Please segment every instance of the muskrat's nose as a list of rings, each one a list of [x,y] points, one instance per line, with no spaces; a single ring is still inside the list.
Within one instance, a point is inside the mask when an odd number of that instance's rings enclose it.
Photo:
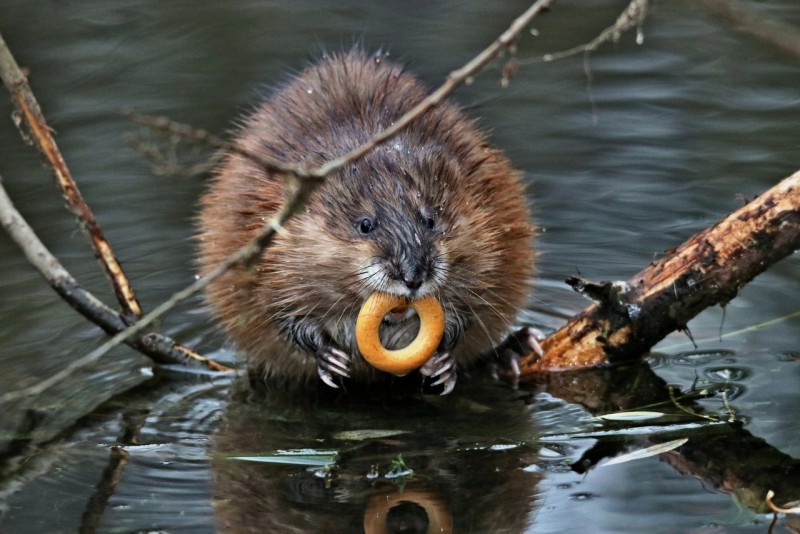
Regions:
[[[404,279],[404,282],[407,287],[412,290],[416,290],[420,288],[423,282],[423,276],[416,276],[410,279]]]
[[[416,267],[412,272],[406,272],[403,276],[403,282],[407,288],[413,291],[419,289],[424,282],[426,277],[426,274],[424,269],[420,267]]]

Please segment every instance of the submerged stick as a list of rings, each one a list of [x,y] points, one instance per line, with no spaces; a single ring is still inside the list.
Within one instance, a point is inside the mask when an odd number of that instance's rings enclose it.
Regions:
[[[95,253],[110,281],[118,301],[123,311],[123,315],[132,319],[140,316],[142,312],[132,287],[89,207],[84,200],[61,154],[25,76],[22,72],[0,34],[0,75],[16,107],[15,119],[19,128],[24,121],[31,139],[47,165],[52,171],[69,209],[77,219],[81,228],[87,236],[94,249]]]
[[[725,305],[753,278],[781,259],[800,249],[800,170],[711,227],[696,234],[672,253],[647,267],[627,281],[601,284],[589,284],[573,278],[571,283],[580,291],[598,300],[541,343],[545,356],[528,355],[519,362],[522,375],[551,370],[594,366],[639,358],[668,334],[677,330],[686,330],[688,321],[704,309],[717,304]]]

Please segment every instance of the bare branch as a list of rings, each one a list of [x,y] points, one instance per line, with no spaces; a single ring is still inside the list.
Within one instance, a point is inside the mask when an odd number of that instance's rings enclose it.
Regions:
[[[378,146],[395,136],[430,109],[439,105],[459,86],[465,83],[467,79],[479,72],[502,52],[514,44],[520,34],[539,13],[549,9],[553,0],[537,0],[530,8],[512,22],[507,30],[469,62],[459,69],[450,73],[444,83],[432,93],[394,123],[345,155],[330,161],[315,169],[309,169],[299,166],[270,160],[238,144],[225,141],[203,130],[162,118],[143,115],[133,110],[126,110],[126,115],[136,122],[170,134],[176,135],[241,155],[260,165],[266,170],[292,175],[303,182],[318,182],[347,165],[358,160]]]
[[[77,219],[81,228],[94,248],[95,253],[110,281],[125,316],[132,319],[140,316],[142,312],[131,285],[90,209],[83,199],[60,152],[25,76],[20,69],[9,49],[0,34],[0,75],[16,107],[16,120],[18,124],[24,123],[27,127],[29,135],[23,134],[23,139],[32,140],[46,163],[53,173],[69,209]]]
[[[110,334],[125,331],[127,324],[118,312],[109,308],[88,291],[84,290],[72,276],[44,245],[13,205],[4,188],[0,177],[0,223],[12,238],[22,249],[29,261],[61,296],[75,309]],[[195,365],[199,364],[216,371],[232,371],[232,369],[198,355],[186,348],[178,345],[171,339],[156,333],[141,334],[141,330],[134,335],[126,336],[125,342],[134,348],[149,356],[158,363],[171,364]],[[68,376],[77,369],[97,359],[91,360],[85,358],[72,362],[57,373],[29,388],[0,395],[0,404],[30,395],[36,395]]]
[[[639,358],[666,335],[677,330],[685,330],[688,321],[705,308],[730,301],[743,286],[774,263],[800,249],[800,170],[713,226],[694,235],[672,253],[647,267],[626,281],[596,285],[577,280],[573,285],[580,291],[598,301],[542,342],[545,355],[542,359],[533,354],[520,360],[521,374],[531,374],[542,371],[593,366]]]
[[[152,127],[144,127],[139,135],[129,134],[125,136],[126,144],[150,163],[152,172],[158,176],[166,176],[187,178],[202,175],[212,170],[217,163],[218,155],[209,157],[207,153],[200,153],[207,147],[196,144],[193,147],[193,158],[180,159],[178,148],[183,139],[176,135],[165,134],[168,138],[165,146],[158,140],[154,139],[154,133],[162,134],[154,131]]]
[[[188,125],[173,121],[165,117],[155,117],[143,114],[133,109],[126,109],[122,113],[135,123],[145,126],[155,131],[168,135],[186,139],[224,151],[240,155],[260,165],[264,170],[294,176],[302,180],[311,182],[323,180],[326,175],[321,175],[317,169],[310,169],[294,164],[270,160],[240,144],[227,141],[208,132]]]
[[[546,54],[542,57],[520,61],[521,65],[542,62],[547,62],[568,57],[582,53],[587,54],[595,50],[604,43],[610,41],[617,42],[623,33],[634,27],[637,28],[636,40],[640,45],[643,41],[643,34],[641,28],[648,12],[649,0],[631,0],[624,11],[619,15],[614,24],[606,28],[596,37],[591,41],[560,52]]]

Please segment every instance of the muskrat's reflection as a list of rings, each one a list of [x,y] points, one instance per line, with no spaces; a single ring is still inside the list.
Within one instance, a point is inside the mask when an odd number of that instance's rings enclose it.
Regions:
[[[291,400],[279,394],[235,395],[214,444],[215,504],[218,530],[226,532],[354,532],[377,533],[404,532],[523,532],[532,507],[539,475],[523,470],[536,461],[536,450],[514,444],[529,440],[534,433],[528,408],[506,384],[469,384],[447,398],[383,391],[380,395],[349,391],[347,395],[335,395],[321,389],[299,399],[295,394]],[[335,454],[334,467],[308,466],[315,453]],[[243,457],[268,457],[276,463],[248,461]]]
[[[371,497],[364,515],[363,527],[366,534],[382,534],[395,532],[422,533],[449,533],[453,531],[452,522],[452,516],[446,502],[435,491],[406,486],[401,489],[395,488],[376,491]]]

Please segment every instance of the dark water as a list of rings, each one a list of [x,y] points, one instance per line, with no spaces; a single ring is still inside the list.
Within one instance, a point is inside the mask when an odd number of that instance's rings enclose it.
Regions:
[[[148,361],[125,348],[40,397],[3,407],[0,468],[0,532],[276,531],[344,532],[370,529],[365,517],[483,532],[765,532],[771,518],[758,508],[767,486],[798,496],[800,340],[800,262],[795,254],[759,277],[723,310],[709,309],[689,324],[698,348],[680,334],[666,338],[649,361],[655,375],[639,370],[560,378],[515,389],[493,382],[459,385],[453,397],[353,403],[334,398],[229,400],[230,381],[206,375],[152,375]],[[644,44],[636,46],[632,33],[591,55],[589,85],[581,56],[543,64],[535,58],[587,41],[615,19],[625,1],[560,2],[519,41],[520,72],[507,89],[500,89],[497,65],[457,93],[531,182],[537,224],[541,225],[538,291],[523,319],[550,331],[587,303],[561,282],[577,271],[591,279],[622,279],[730,211],[800,167],[800,62],[687,1],[656,2],[644,27]],[[221,133],[259,95],[321,50],[362,42],[369,48],[384,47],[433,86],[487,44],[526,6],[524,2],[159,2],[74,2],[2,0],[0,30],[29,76],[68,163],[148,310],[193,279],[192,221],[204,179],[155,175],[144,158],[126,146],[124,137],[137,129],[118,113],[128,105]],[[4,234],[0,241],[0,392],[30,385],[95,347],[103,337],[55,296]],[[83,285],[111,303],[105,281],[34,153],[21,142],[10,121],[0,123],[0,174],[14,201],[49,247]],[[706,397],[686,405],[724,418],[735,412],[739,425],[718,425],[660,404],[671,418],[632,425],[592,419],[590,408],[606,412],[665,400],[664,381],[682,390],[708,389]],[[234,361],[196,299],[166,318],[159,329],[215,358]],[[680,455],[671,453],[612,466],[594,466],[608,456],[688,436]],[[800,3],[774,0],[752,5],[759,13],[800,30]],[[399,456],[414,474],[384,478]],[[338,434],[348,430],[397,431],[382,437]],[[337,454],[331,473],[318,466]],[[365,477],[375,464],[379,478]],[[791,528],[783,518],[777,532]]]

